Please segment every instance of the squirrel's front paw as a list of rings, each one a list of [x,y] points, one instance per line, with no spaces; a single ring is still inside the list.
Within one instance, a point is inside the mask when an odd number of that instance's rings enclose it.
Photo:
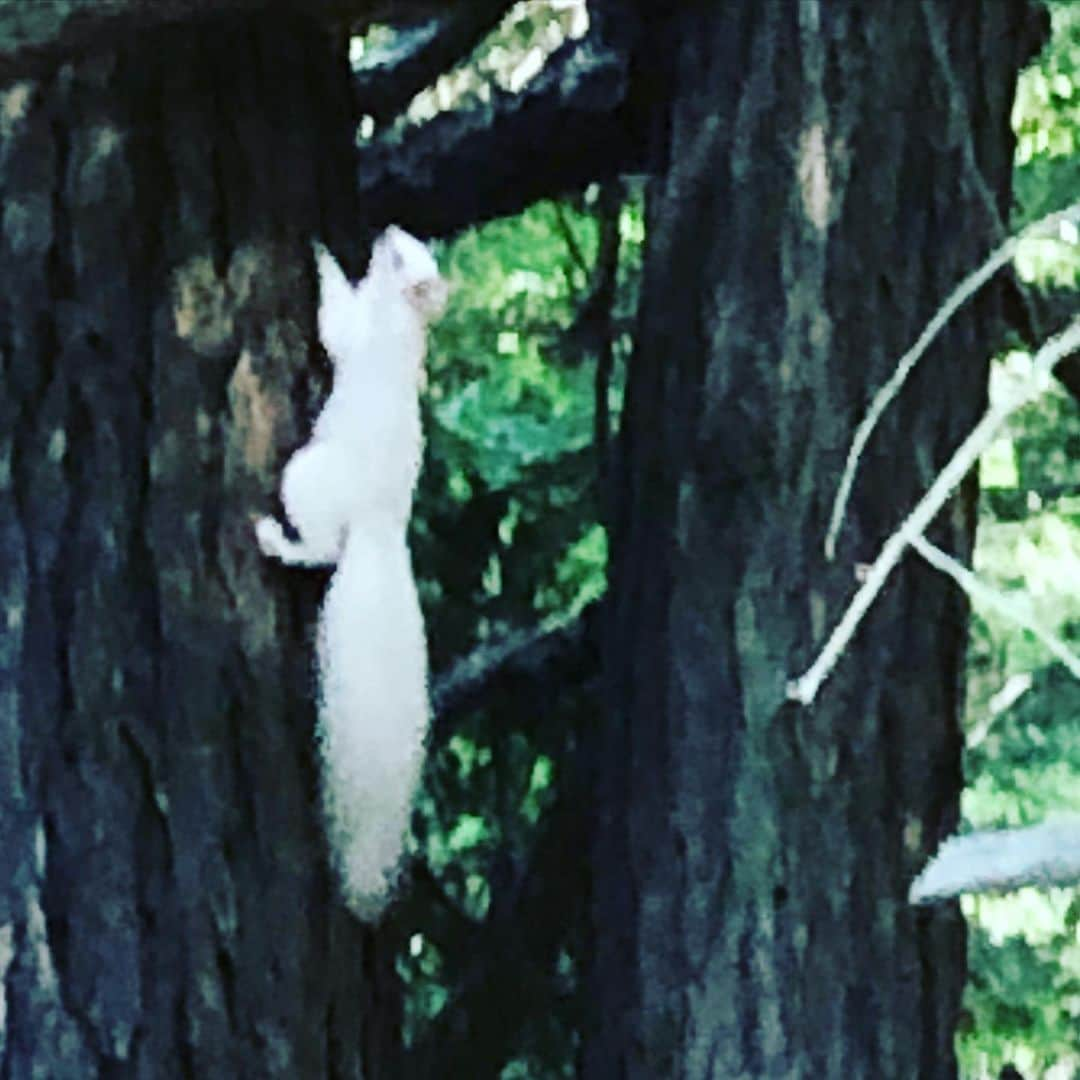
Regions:
[[[271,517],[264,517],[255,522],[255,532],[258,544],[263,554],[267,556],[280,558],[286,541],[281,525]]]

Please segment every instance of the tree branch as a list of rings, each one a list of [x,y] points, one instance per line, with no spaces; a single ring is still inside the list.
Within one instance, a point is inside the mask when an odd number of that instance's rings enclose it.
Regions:
[[[550,686],[582,684],[592,678],[599,668],[598,624],[599,604],[594,602],[573,620],[551,627],[515,634],[495,644],[480,646],[433,681],[431,697],[435,716],[432,737],[435,742],[443,742],[455,718],[468,711],[480,707],[495,694],[549,692]]]
[[[1080,201],[1044,217],[1008,239],[995,249],[979,268],[968,275],[957,285],[931,319],[910,349],[900,358],[892,376],[875,396],[867,413],[856,430],[835,499],[825,542],[825,556],[831,562],[835,555],[835,547],[854,480],[855,473],[866,445],[878,421],[901,390],[908,376],[941,330],[960,307],[995,274],[1012,260],[1019,245],[1027,239],[1053,234],[1065,222],[1074,223],[1080,220]]]
[[[418,93],[472,52],[480,42],[499,22],[513,0],[472,0],[419,25],[402,31],[390,46],[372,51],[354,71],[354,89],[358,109],[362,114],[369,115],[381,126],[401,112]]]
[[[447,112],[402,134],[377,139],[358,150],[359,186],[368,219],[375,227],[394,221],[423,236],[444,236],[467,226],[518,211],[541,198],[553,196],[642,167],[645,139],[639,131],[639,114],[628,107],[630,54],[625,41],[617,42],[593,29],[582,39],[565,43],[551,55],[544,69],[519,94],[498,93],[488,105],[458,112]]]
[[[1053,656],[1063,663],[1075,678],[1080,679],[1080,657],[1073,653],[1066,643],[1032,619],[1003,593],[984,582],[951,556],[926,540],[921,534],[910,539],[911,546],[933,567],[953,578],[970,598],[980,602],[1029,632],[1039,640]]]
[[[1080,349],[1080,319],[1079,315],[1055,337],[1046,342],[1034,356],[1030,376],[1017,385],[1001,402],[991,405],[902,524],[887,540],[817,658],[807,671],[788,685],[788,698],[804,705],[812,703],[820,687],[842,655],[860,623],[909,545],[925,531],[960,482],[1012,413],[1043,393],[1042,380],[1051,374],[1062,358]]]
[[[1006,891],[1030,885],[1046,887],[1080,884],[1080,817],[1024,828],[981,831],[948,839],[911,886],[909,901],[914,904],[930,903],[969,893]]]
[[[598,487],[602,500],[602,520],[609,528],[612,522],[610,474],[611,470],[611,423],[609,394],[615,354],[614,347],[615,331],[613,326],[621,248],[620,219],[624,196],[620,185],[610,184],[601,189],[599,210],[600,236],[595,283],[589,296],[579,312],[572,329],[586,330],[586,337],[591,333],[595,342],[596,363],[594,381],[594,443],[597,460]]]
[[[1030,349],[1046,337],[1046,327],[1060,324],[1077,306],[1077,291],[1073,289],[1044,289],[1024,285],[1013,274],[1005,298],[1007,320]],[[1058,380],[1080,405],[1080,350],[1062,359],[1055,370]]]

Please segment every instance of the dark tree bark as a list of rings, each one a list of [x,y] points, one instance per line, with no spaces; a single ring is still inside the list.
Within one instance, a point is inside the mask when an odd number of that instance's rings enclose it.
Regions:
[[[312,396],[304,372],[316,366],[310,235],[323,235],[340,251],[355,231],[352,101],[347,64],[305,18],[264,14],[165,29],[116,54],[65,66],[47,81],[10,84],[0,98],[0,354],[4,388],[0,406],[0,858],[0,1074],[8,1078],[361,1076],[364,1038],[383,1049],[372,1075],[396,1075],[385,1033],[395,1024],[392,980],[334,896],[314,807],[309,626],[320,584],[270,567],[253,545],[249,517],[270,508],[278,467],[298,442]],[[379,1024],[365,1026],[365,987],[379,986]]]
[[[224,15],[245,15],[254,19],[286,13],[320,19],[359,32],[373,22],[388,21],[399,23],[429,20],[446,12],[441,0],[0,0],[0,78],[7,80],[18,76],[41,75],[55,68],[59,63],[115,46],[122,37],[169,24],[176,25],[202,18],[214,19]]]
[[[835,566],[821,556],[828,513],[852,432],[869,399],[952,285],[985,256],[1008,206],[1012,145],[1008,116],[1027,31],[1022,0],[987,0],[976,17],[945,1],[687,5],[671,16],[656,15],[647,36],[670,61],[669,163],[650,194],[642,313],[626,403],[606,655],[610,715],[600,750],[594,842],[594,1023],[584,1050],[588,1077],[954,1077],[953,1029],[964,977],[964,930],[957,908],[914,912],[905,901],[911,879],[957,819],[961,777],[960,707],[967,611],[963,594],[915,560],[906,559],[813,708],[786,703],[785,682],[805,669],[854,590],[854,565],[870,560],[976,418],[983,404],[993,329],[991,297],[962,310],[886,418],[864,460]],[[972,547],[974,499],[970,486],[935,526],[936,542],[964,557]]]

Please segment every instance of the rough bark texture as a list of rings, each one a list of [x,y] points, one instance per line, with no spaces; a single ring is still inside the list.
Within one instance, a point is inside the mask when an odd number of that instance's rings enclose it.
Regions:
[[[904,562],[814,708],[785,703],[785,681],[805,668],[854,589],[854,566],[869,560],[980,413],[993,331],[990,299],[963,310],[880,427],[863,464],[836,565],[821,556],[829,508],[852,432],[871,395],[952,285],[985,256],[996,228],[984,196],[1006,216],[1012,146],[1008,115],[1025,36],[1022,0],[987,0],[973,13],[944,1],[865,3],[691,5],[666,19],[658,14],[648,38],[673,61],[669,164],[650,195],[643,305],[626,406],[607,653],[609,721],[602,748],[594,849],[594,1024],[584,1052],[588,1077],[954,1077],[952,1034],[964,977],[964,930],[957,909],[917,912],[905,903],[909,882],[957,819],[961,774],[960,708],[967,604],[953,585],[912,559]],[[962,557],[970,552],[974,521],[971,489],[936,523],[935,540]]]
[[[364,990],[379,965],[334,897],[314,807],[310,647],[305,637],[320,583],[275,569],[256,554],[249,517],[270,508],[278,468],[299,439],[311,393],[303,372],[316,365],[309,236],[342,237],[354,230],[351,100],[346,64],[306,20],[265,15],[163,30],[120,53],[63,68],[50,80],[12,84],[0,98],[0,352],[4,388],[0,413],[0,1076],[15,1078],[360,1076],[363,1037],[379,1044],[392,1017],[363,1032]]]
[[[121,37],[168,24],[178,25],[193,19],[238,15],[274,19],[285,13],[321,19],[326,23],[361,29],[376,21],[406,22],[429,18],[444,10],[439,0],[0,0],[0,79],[43,73],[66,61],[111,48]]]

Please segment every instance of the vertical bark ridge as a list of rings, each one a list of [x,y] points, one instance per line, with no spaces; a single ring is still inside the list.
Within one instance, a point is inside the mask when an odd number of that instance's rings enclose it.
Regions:
[[[643,303],[624,419],[625,484],[616,535],[607,679],[612,695],[594,852],[597,1016],[587,1054],[587,1076],[955,1076],[952,1030],[963,982],[963,926],[956,909],[918,915],[906,906],[907,884],[938,838],[955,823],[962,784],[959,730],[967,602],[949,583],[910,560],[901,567],[817,704],[802,710],[785,703],[785,680],[807,663],[854,590],[853,565],[869,559],[981,412],[995,328],[992,294],[961,312],[887,416],[864,460],[835,566],[821,556],[829,506],[852,431],[868,400],[941,299],[996,239],[985,201],[1007,206],[1012,146],[1007,114],[1020,58],[1008,33],[1025,4],[988,0],[978,23],[935,1],[925,8],[945,29],[952,74],[934,53],[930,22],[898,3],[698,6],[672,14],[665,25],[675,76],[668,169],[651,192]],[[935,525],[938,543],[965,556],[970,550],[974,521],[969,490]]]

